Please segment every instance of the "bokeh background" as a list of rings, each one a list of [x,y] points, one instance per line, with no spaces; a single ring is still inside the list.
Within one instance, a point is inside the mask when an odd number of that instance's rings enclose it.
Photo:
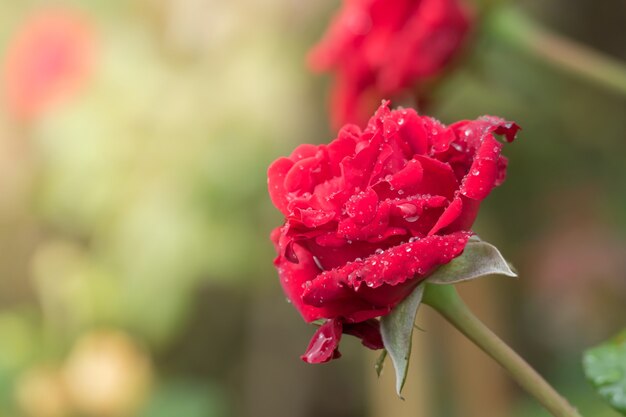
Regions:
[[[377,380],[373,366],[376,355],[346,337],[342,343],[343,359],[319,366],[306,365],[298,359],[313,332],[285,300],[271,263],[274,255],[267,234],[282,221],[266,195],[266,166],[301,142],[318,143],[333,139],[326,116],[326,78],[311,74],[305,66],[305,53],[320,36],[339,0],[101,0],[63,1],[3,0],[0,6],[0,198],[0,417],[152,417],[305,416],[539,417],[549,415],[518,389],[496,365],[425,307],[419,312],[411,371],[403,402],[394,395],[390,362]],[[580,353],[626,326],[626,96],[563,71],[515,44],[494,25],[483,22],[463,63],[439,86],[428,112],[446,123],[493,113],[523,126],[519,141],[505,149],[510,160],[509,179],[486,200],[475,228],[483,238],[497,245],[519,270],[521,279],[488,278],[459,287],[473,309],[576,405],[585,416],[616,417],[593,392],[582,376]],[[546,27],[616,60],[626,61],[626,3],[620,0],[530,0],[510,6]],[[37,93],[36,84],[67,64],[73,76],[48,97]],[[76,48],[67,50],[49,32],[37,32],[51,21]],[[35,83],[15,91],[23,78]],[[29,52],[44,57],[30,63]]]

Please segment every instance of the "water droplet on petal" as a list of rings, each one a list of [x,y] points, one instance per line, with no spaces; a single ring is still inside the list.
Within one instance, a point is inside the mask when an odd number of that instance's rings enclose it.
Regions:
[[[324,271],[325,270],[320,261],[316,256],[313,256],[313,260],[317,267],[322,271]]]

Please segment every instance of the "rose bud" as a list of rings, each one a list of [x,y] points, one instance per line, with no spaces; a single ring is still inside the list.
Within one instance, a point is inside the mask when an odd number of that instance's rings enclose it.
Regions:
[[[330,145],[299,145],[289,157],[278,158],[268,169],[268,186],[272,202],[285,216],[285,224],[272,232],[271,237],[278,254],[274,262],[286,295],[307,322],[326,320],[316,333],[303,360],[314,363],[325,362],[340,355],[337,349],[342,333],[356,335],[368,348],[383,348],[376,318],[387,314],[436,268],[449,262],[463,252],[481,201],[505,179],[507,160],[500,154],[503,145],[493,136],[500,133],[510,143],[520,128],[514,123],[487,115],[474,121],[460,121],[447,127],[432,118],[418,115],[413,109],[390,110],[384,101],[364,130],[354,125],[345,125]]]
[[[338,127],[345,123],[364,124],[382,98],[395,96],[407,89],[421,90],[423,86],[437,78],[461,49],[470,29],[470,14],[459,0],[400,0],[391,2],[384,0],[344,0],[343,6],[333,20],[323,39],[313,48],[308,58],[310,67],[316,71],[330,71],[334,73],[334,82],[331,93],[330,103],[333,126]]]

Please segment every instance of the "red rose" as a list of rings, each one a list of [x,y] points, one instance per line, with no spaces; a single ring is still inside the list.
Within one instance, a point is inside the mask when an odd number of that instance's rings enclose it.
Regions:
[[[274,204],[286,217],[284,225],[275,229],[271,236],[278,254],[275,262],[285,294],[307,322],[328,319],[317,332],[303,358],[306,362],[324,362],[338,356],[337,348],[342,332],[362,338],[365,345],[373,349],[382,348],[376,317],[385,315],[404,298],[433,270],[461,254],[471,234],[470,229],[482,200],[504,180],[507,161],[500,153],[502,146],[492,134],[502,134],[511,142],[519,128],[516,124],[488,115],[474,121],[460,121],[448,127],[429,117],[420,116],[412,109],[389,110],[385,101],[363,130],[354,125],[348,125],[341,129],[337,138],[327,145],[299,145],[289,157],[276,160],[268,169],[269,193]]]
[[[74,92],[81,85],[89,71],[94,45],[94,38],[91,22],[83,15],[75,11],[63,9],[47,9],[39,11],[27,19],[13,36],[8,45],[3,61],[4,70],[3,79],[5,99],[10,110],[16,118],[27,120],[37,115],[52,102],[61,97]]]
[[[405,89],[435,77],[459,50],[468,33],[470,22],[469,14],[459,0],[399,0],[391,2],[387,0],[345,0],[342,8],[334,19],[324,38],[311,52],[309,58],[310,66],[317,71],[335,71],[334,87],[331,93],[331,113],[333,125],[337,127],[345,123],[363,124],[383,97],[390,97]]]

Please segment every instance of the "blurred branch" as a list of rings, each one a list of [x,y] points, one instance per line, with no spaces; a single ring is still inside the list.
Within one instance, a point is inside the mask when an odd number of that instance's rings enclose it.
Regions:
[[[509,7],[499,9],[493,13],[487,21],[487,32],[499,39],[558,68],[605,89],[626,95],[626,63],[596,51],[590,48],[545,29],[518,10]]]

